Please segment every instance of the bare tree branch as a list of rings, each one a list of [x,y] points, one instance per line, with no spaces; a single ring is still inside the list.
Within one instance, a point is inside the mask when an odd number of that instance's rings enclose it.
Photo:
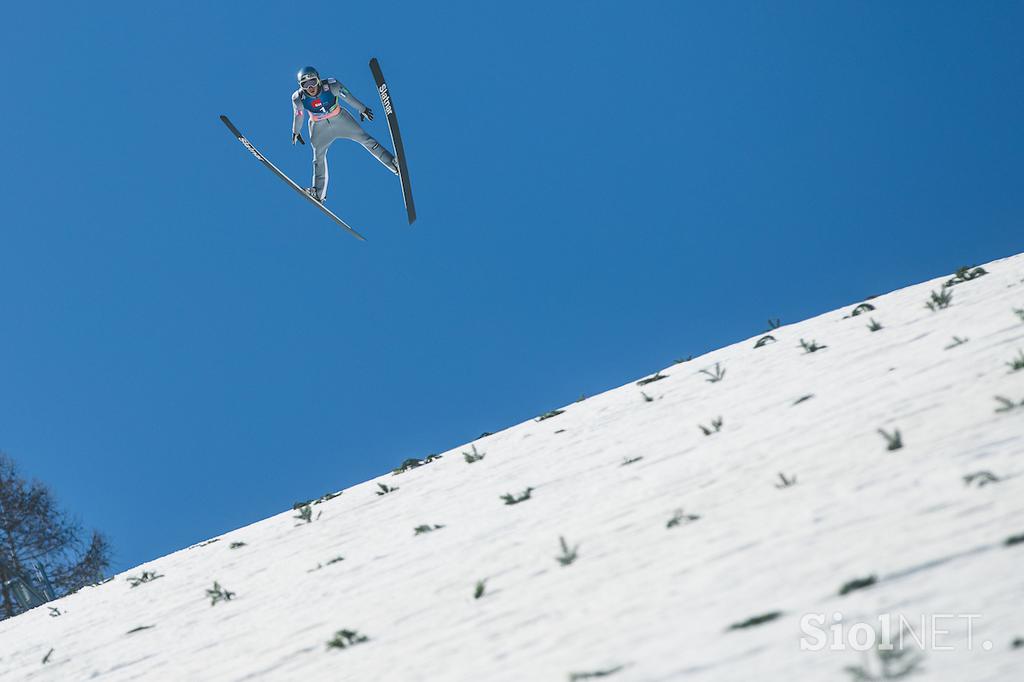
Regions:
[[[0,596],[3,600],[2,617],[10,617],[20,612],[20,607],[12,597],[7,580],[33,575],[38,564],[47,572],[58,595],[67,594],[102,579],[103,572],[110,564],[111,548],[105,536],[93,530],[87,546],[84,540],[85,532],[80,524],[59,508],[49,488],[39,481],[27,481],[19,474],[15,462],[8,456],[0,451],[0,586]]]

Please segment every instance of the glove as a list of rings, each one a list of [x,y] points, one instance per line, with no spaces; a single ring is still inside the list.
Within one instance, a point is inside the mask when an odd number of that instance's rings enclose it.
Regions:
[[[374,119],[374,115],[372,110],[370,107],[366,107],[360,114],[360,120],[368,120],[372,121]]]
[[[304,145],[305,143],[301,135],[302,134],[294,133],[292,136],[292,144],[294,145],[297,140],[299,143]]]

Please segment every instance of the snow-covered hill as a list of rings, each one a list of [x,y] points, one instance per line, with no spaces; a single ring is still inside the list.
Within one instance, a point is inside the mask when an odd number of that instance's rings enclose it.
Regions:
[[[870,300],[873,309],[853,316],[857,304],[770,332],[774,343],[752,338],[663,370],[656,375],[561,408],[564,412],[486,436],[420,466],[358,485],[309,507],[309,523],[292,510],[136,568],[110,581],[0,623],[0,680],[326,680],[381,681],[702,680],[852,680],[888,665],[891,675],[915,666],[920,679],[960,682],[1024,680],[1024,368],[1024,284],[1024,255],[983,265],[988,274],[953,284],[948,308],[932,301],[949,275]],[[892,652],[856,652],[848,640],[864,643],[889,622],[896,645],[902,622],[912,622],[916,635]],[[233,596],[211,605],[214,583]]]

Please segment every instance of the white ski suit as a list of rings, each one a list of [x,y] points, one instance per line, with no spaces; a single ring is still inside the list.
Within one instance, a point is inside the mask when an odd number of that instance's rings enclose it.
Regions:
[[[343,138],[357,141],[394,174],[398,174],[398,166],[392,153],[362,129],[354,117],[340,105],[343,99],[359,114],[368,109],[343,84],[332,78],[322,79],[318,93],[312,96],[302,89],[295,91],[292,96],[293,120],[293,134],[299,134],[306,110],[310,113],[309,131],[310,143],[313,149],[313,186],[320,201],[325,201],[329,176],[326,159],[328,149],[335,140]]]

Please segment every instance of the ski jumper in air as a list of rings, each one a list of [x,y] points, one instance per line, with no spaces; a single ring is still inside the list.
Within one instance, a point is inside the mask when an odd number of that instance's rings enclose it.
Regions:
[[[361,128],[353,116],[341,106],[341,100],[346,101],[359,115],[361,120],[373,120],[373,111],[361,102],[340,82],[331,78],[321,80],[317,71],[312,67],[305,67],[296,74],[300,88],[292,94],[293,121],[292,145],[297,141],[304,144],[300,132],[305,112],[310,113],[309,132],[310,140],[313,150],[313,186],[306,190],[316,201],[325,202],[328,182],[328,171],[326,159],[328,149],[335,140],[343,138],[353,140],[361,144],[390,171],[398,175],[398,165],[393,154]]]

